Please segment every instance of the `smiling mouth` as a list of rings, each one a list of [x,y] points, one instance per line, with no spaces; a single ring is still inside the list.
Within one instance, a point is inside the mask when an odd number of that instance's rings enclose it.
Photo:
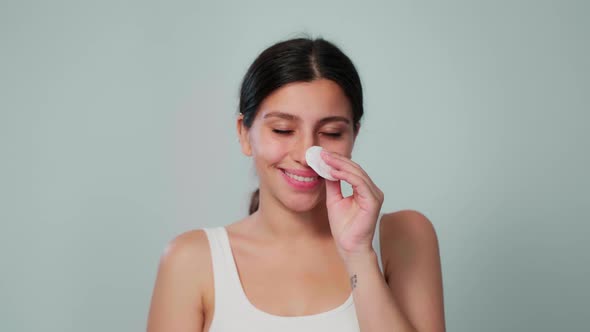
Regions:
[[[318,180],[319,178],[319,176],[308,177],[292,174],[282,169],[280,170],[289,177],[295,180],[302,182],[313,182]]]

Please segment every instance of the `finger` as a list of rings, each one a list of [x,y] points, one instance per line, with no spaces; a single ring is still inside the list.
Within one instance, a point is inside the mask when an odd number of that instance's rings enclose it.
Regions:
[[[358,170],[359,172],[364,173],[367,175],[364,171],[361,166],[349,158],[335,152],[331,152],[326,150],[322,150],[323,155],[328,157],[332,157],[333,159],[338,160],[345,162]]]
[[[331,156],[332,158],[331,160],[335,162],[340,161],[352,166],[357,170],[356,174],[364,178],[369,185],[374,194],[378,197],[383,201],[384,197],[383,193],[373,181],[372,179],[361,166],[349,158],[340,154],[323,150],[328,158]]]
[[[338,169],[342,169],[351,172],[360,176],[364,176],[362,168],[354,163],[350,159],[331,153],[325,153],[323,151],[322,159],[330,166],[335,167]]]
[[[329,206],[330,205],[343,199],[340,180],[335,181],[325,180],[326,192],[326,202]]]
[[[360,198],[369,202],[378,200],[378,198],[375,194],[370,188],[363,178],[357,175],[347,171],[341,170],[332,170],[331,173],[335,178],[344,180],[349,183],[353,187],[353,191],[358,194]]]
[[[324,154],[323,158],[328,165],[339,170],[344,170],[364,179],[364,181],[368,184],[369,188],[377,198],[379,195],[379,190],[373,182],[365,171],[357,164],[346,158],[332,154]]]

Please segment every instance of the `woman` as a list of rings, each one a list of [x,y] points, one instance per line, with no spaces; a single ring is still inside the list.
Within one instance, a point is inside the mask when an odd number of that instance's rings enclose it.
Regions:
[[[174,331],[356,331],[369,332],[392,331],[445,331],[441,269],[437,238],[432,223],[419,212],[407,210],[384,214],[380,213],[384,195],[362,168],[350,159],[363,111],[363,99],[360,79],[352,62],[340,49],[326,40],[300,38],[277,43],[261,53],[248,70],[242,82],[237,127],[242,153],[253,158],[260,184],[252,199],[249,216],[228,226],[189,231],[173,239],[162,256],[152,299],[147,328],[149,332]],[[315,145],[323,147],[322,159],[333,168],[332,175],[338,181],[329,181],[320,177],[306,162],[305,151]],[[349,182],[354,190],[351,196],[343,197],[339,181]],[[374,250],[373,241],[378,241],[379,250]]]

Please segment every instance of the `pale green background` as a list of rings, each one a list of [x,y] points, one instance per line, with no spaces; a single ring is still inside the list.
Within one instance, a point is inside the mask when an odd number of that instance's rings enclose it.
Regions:
[[[366,117],[353,156],[387,195],[383,210],[416,209],[427,215],[437,228],[442,258],[447,331],[588,331],[590,288],[589,202],[590,6],[587,1],[353,1],[228,2],[200,1],[2,1],[0,9],[1,208],[0,213],[0,331],[144,331],[158,259],[168,240],[188,229],[228,224],[245,215],[248,195],[256,183],[251,160],[241,155],[234,130],[240,80],[254,57],[272,43],[304,32],[334,41],[351,57],[359,69],[366,93]]]

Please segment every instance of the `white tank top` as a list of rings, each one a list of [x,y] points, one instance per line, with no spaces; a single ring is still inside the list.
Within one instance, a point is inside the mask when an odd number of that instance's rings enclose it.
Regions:
[[[250,331],[262,332],[279,331],[284,332],[307,331],[311,332],[320,331],[360,332],[352,294],[339,306],[328,311],[316,314],[301,316],[281,316],[270,314],[255,307],[248,299],[242,287],[227,233],[225,227],[203,228],[208,237],[213,267],[215,302],[214,315],[209,332],[232,332],[237,331],[246,332]],[[377,254],[380,268],[383,272],[379,248],[379,225],[382,213],[379,217],[373,242],[373,246]]]

